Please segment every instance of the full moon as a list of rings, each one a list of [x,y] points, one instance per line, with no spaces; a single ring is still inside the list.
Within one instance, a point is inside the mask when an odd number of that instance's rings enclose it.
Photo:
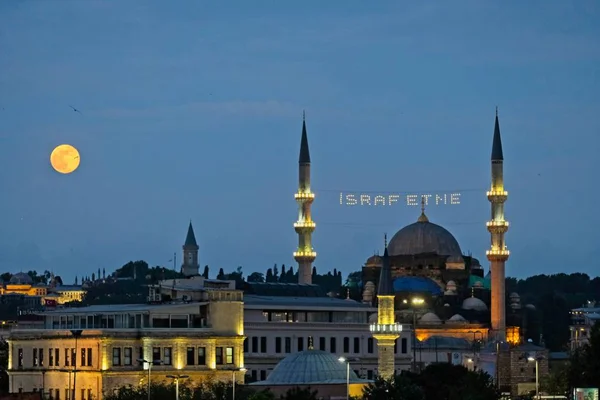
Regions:
[[[69,174],[75,171],[79,167],[80,161],[80,156],[78,150],[74,147],[70,145],[66,144],[61,144],[55,148],[52,152],[50,156],[50,162],[53,168],[58,172],[64,174]]]

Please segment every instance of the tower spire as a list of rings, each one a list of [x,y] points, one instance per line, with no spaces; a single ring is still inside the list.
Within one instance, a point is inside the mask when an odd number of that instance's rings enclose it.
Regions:
[[[490,262],[491,278],[491,319],[492,329],[497,340],[505,340],[506,334],[505,299],[505,264],[509,257],[509,252],[505,243],[505,235],[509,228],[509,223],[505,220],[504,205],[508,197],[508,192],[504,189],[503,170],[503,155],[497,108],[496,113],[491,156],[491,186],[486,196],[491,204],[491,220],[486,224],[491,236],[491,247],[486,253],[487,257]]]
[[[195,276],[199,274],[198,254],[199,247],[196,240],[194,231],[191,220],[190,221],[186,237],[184,244],[182,247],[183,251],[183,262],[181,267],[181,271],[186,277]]]
[[[312,284],[312,264],[316,258],[316,253],[312,246],[312,233],[315,229],[316,225],[313,221],[311,215],[311,206],[315,196],[311,191],[310,186],[310,157],[307,134],[305,116],[303,111],[302,131],[299,160],[299,186],[295,198],[298,204],[299,210],[299,218],[294,224],[294,228],[298,236],[299,241],[297,250],[294,254],[294,258],[298,263],[298,269],[299,283],[308,284]]]
[[[418,222],[429,222],[428,218],[425,214],[425,209],[426,203],[425,205],[426,199],[425,201],[425,196],[421,196],[421,214],[418,219]]]

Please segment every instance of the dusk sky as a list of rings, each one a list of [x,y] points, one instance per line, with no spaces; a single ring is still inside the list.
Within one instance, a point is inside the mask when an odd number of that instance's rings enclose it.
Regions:
[[[313,238],[319,273],[336,268],[346,273],[357,270],[374,251],[383,251],[383,237],[418,219],[419,206],[353,207],[339,205],[339,192],[422,193],[461,193],[461,205],[427,206],[427,216],[456,235],[464,253],[472,252],[488,271],[485,253],[491,243],[485,225],[491,214],[485,192],[490,184],[490,159],[495,109],[498,105],[505,159],[506,217],[512,224],[506,238],[511,255],[506,275],[521,277],[539,273],[584,272],[597,276],[600,253],[598,226],[600,123],[600,4],[596,0],[562,1],[339,1],[97,1],[0,1],[0,271],[52,270],[67,282],[101,268],[112,271],[132,259],[167,266],[176,251],[179,265],[188,222],[192,219],[200,248],[200,264],[231,271],[241,264],[247,274],[280,264],[293,265],[297,239],[294,229],[302,112],[305,108],[312,163],[313,217],[317,225]],[[71,175],[61,175],[52,169],[48,159],[53,148],[66,142],[80,149],[82,165]]]

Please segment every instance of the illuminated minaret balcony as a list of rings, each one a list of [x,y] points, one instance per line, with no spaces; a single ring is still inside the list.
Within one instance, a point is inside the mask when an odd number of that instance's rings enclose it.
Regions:
[[[503,203],[507,200],[508,196],[508,192],[504,190],[491,190],[486,192],[486,193],[488,200],[492,203]]]
[[[494,220],[486,223],[487,228],[490,233],[502,234],[507,232],[509,227],[509,223],[508,221],[500,220]]]
[[[310,262],[314,261],[315,258],[316,260],[317,253],[313,251],[297,251],[293,253],[295,260],[299,262],[304,261],[310,261]]]
[[[493,250],[488,250],[486,251],[486,255],[489,261],[505,261],[509,259],[510,253],[508,249],[499,250],[495,249],[491,249]]]
[[[313,201],[315,197],[315,194],[311,192],[296,192],[294,196],[296,200],[305,201]]]
[[[375,335],[381,336],[385,336],[387,334],[397,337],[399,333],[401,333],[403,329],[401,324],[397,323],[390,324],[386,324],[372,323],[369,327],[371,333]]]
[[[310,233],[314,231],[316,227],[316,226],[315,222],[311,221],[299,221],[295,223],[294,222],[294,226],[296,233],[300,234],[303,233]]]

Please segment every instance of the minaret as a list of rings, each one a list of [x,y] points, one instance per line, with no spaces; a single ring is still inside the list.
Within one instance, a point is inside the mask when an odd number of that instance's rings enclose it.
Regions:
[[[298,220],[294,223],[294,227],[299,239],[297,251],[293,254],[295,259],[298,263],[298,282],[301,284],[312,284],[312,263],[316,258],[316,254],[312,246],[312,234],[316,226],[311,217],[311,206],[315,196],[311,191],[310,186],[310,156],[306,129],[305,116],[303,112],[303,118],[302,133],[299,160],[299,187],[295,197],[299,207]]]
[[[395,296],[393,285],[387,245],[387,235],[385,241],[385,249],[382,261],[382,266],[380,274],[377,296],[378,302],[378,319],[377,324],[371,324],[370,329],[374,338],[377,340],[378,356],[378,375],[386,380],[392,378],[395,374],[395,354],[394,350],[396,341],[403,327],[395,322],[395,307],[394,302]]]
[[[504,211],[504,205],[509,193],[504,189],[503,170],[503,154],[497,107],[496,113],[491,160],[491,188],[487,193],[487,197],[491,204],[491,219],[487,224],[487,228],[491,235],[491,248],[486,253],[487,257],[491,264],[491,321],[492,333],[498,341],[504,341],[506,337],[505,296],[505,264],[509,257],[509,252],[505,243],[505,234],[508,230],[510,224],[505,220]]]
[[[181,273],[186,277],[196,276],[199,275],[199,271],[198,254],[199,247],[197,244],[194,232],[191,221],[190,221],[186,238],[185,242],[183,246],[183,263],[181,267]]]

